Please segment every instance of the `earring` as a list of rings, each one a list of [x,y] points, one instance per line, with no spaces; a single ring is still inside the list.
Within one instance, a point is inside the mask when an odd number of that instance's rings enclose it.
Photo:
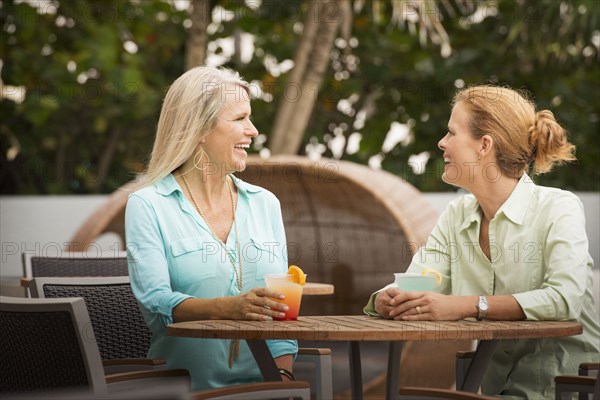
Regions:
[[[481,154],[478,154],[478,160],[481,160]]]
[[[204,151],[203,147],[200,146],[200,150],[195,154],[193,160],[194,168],[195,168],[202,171],[206,170],[206,166],[202,167],[199,166],[203,158],[206,156],[207,161],[205,162],[207,163],[209,162],[207,153]],[[198,155],[200,155],[199,159]]]

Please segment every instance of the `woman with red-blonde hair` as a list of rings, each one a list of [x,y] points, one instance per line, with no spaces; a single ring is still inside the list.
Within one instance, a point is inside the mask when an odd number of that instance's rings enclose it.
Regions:
[[[574,146],[569,142],[566,131],[557,123],[552,112],[547,110],[537,111],[535,105],[522,93],[505,87],[482,85],[460,90],[455,96],[447,132],[438,144],[445,161],[443,180],[471,192],[450,203],[438,221],[427,241],[415,255],[407,272],[435,271],[443,279],[436,291],[401,291],[393,284],[373,294],[364,311],[369,315],[407,321],[476,319],[507,320],[578,320],[583,326],[583,335],[549,339],[501,341],[495,351],[482,383],[482,393],[510,398],[548,399],[554,397],[553,377],[562,374],[576,375],[579,363],[600,361],[600,330],[597,308],[593,298],[592,260],[589,254],[582,203],[574,194],[559,189],[537,186],[527,173],[539,174],[550,171],[554,165],[574,160]]]

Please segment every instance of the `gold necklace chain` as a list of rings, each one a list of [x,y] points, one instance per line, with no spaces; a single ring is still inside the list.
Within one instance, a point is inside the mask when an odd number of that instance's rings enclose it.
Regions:
[[[235,214],[235,206],[233,197],[232,182],[228,186],[231,203],[233,218],[233,222],[235,234],[235,248],[239,261],[239,274],[233,257],[227,249],[225,243],[218,237],[201,210],[195,198],[183,173],[180,170],[180,176],[182,179],[194,205],[199,214],[208,227],[214,239],[218,241],[229,257],[231,263],[233,268],[236,280],[237,288],[241,293],[243,286],[243,276],[242,259],[239,246],[237,224]],[[228,176],[226,177],[230,179],[232,179]]]

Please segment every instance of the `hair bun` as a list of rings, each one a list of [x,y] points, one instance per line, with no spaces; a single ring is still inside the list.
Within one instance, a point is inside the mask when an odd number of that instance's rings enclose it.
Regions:
[[[531,156],[531,160],[534,161],[534,173],[541,173],[549,172],[555,164],[560,164],[566,161],[572,161],[576,159],[574,155],[575,146],[568,142],[567,133],[564,129],[556,120],[553,113],[549,110],[542,110],[535,113],[535,120],[533,125],[529,132],[530,136]]]
[[[546,125],[550,124],[554,124],[558,125],[553,113],[549,110],[542,110],[535,113],[535,120],[536,128],[541,131],[543,131],[543,126]]]

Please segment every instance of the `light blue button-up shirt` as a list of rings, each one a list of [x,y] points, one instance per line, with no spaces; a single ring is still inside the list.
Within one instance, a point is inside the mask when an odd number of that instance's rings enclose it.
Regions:
[[[489,225],[489,235],[491,259],[486,257],[479,244],[481,221],[481,209],[475,197],[471,194],[460,197],[448,205],[428,239],[415,255],[407,271],[419,273],[428,268],[437,270],[444,278],[438,292],[454,295],[512,295],[520,305],[528,320],[578,320],[583,326],[583,335],[535,340],[502,340],[495,352],[482,384],[482,391],[487,394],[497,394],[532,399],[554,398],[553,376],[564,374],[576,375],[579,363],[600,361],[600,331],[598,311],[593,298],[593,262],[589,253],[582,202],[573,194],[563,190],[535,185],[528,175],[524,174],[509,197],[496,213]],[[363,311],[370,315],[377,316],[374,306],[375,293]]]
[[[232,263],[222,247],[213,237],[209,228],[185,196],[173,175],[169,174],[156,184],[140,189],[129,196],[126,211],[126,236],[131,286],[153,335],[148,357],[166,359],[168,368],[185,368],[191,373],[193,390],[225,386],[263,380],[255,361],[245,341],[241,341],[239,355],[232,368],[228,367],[230,340],[184,338],[167,336],[165,326],[173,322],[172,309],[187,298],[214,298],[239,295]],[[279,201],[267,190],[244,182],[232,176],[238,191],[236,214],[241,255],[235,249],[235,231],[232,227],[225,245],[238,266],[238,257],[242,256],[243,276],[243,292],[265,286],[263,275],[269,273],[287,273],[287,254],[285,234]],[[267,343],[274,358],[288,354],[296,355],[297,345],[296,341],[274,340]]]

